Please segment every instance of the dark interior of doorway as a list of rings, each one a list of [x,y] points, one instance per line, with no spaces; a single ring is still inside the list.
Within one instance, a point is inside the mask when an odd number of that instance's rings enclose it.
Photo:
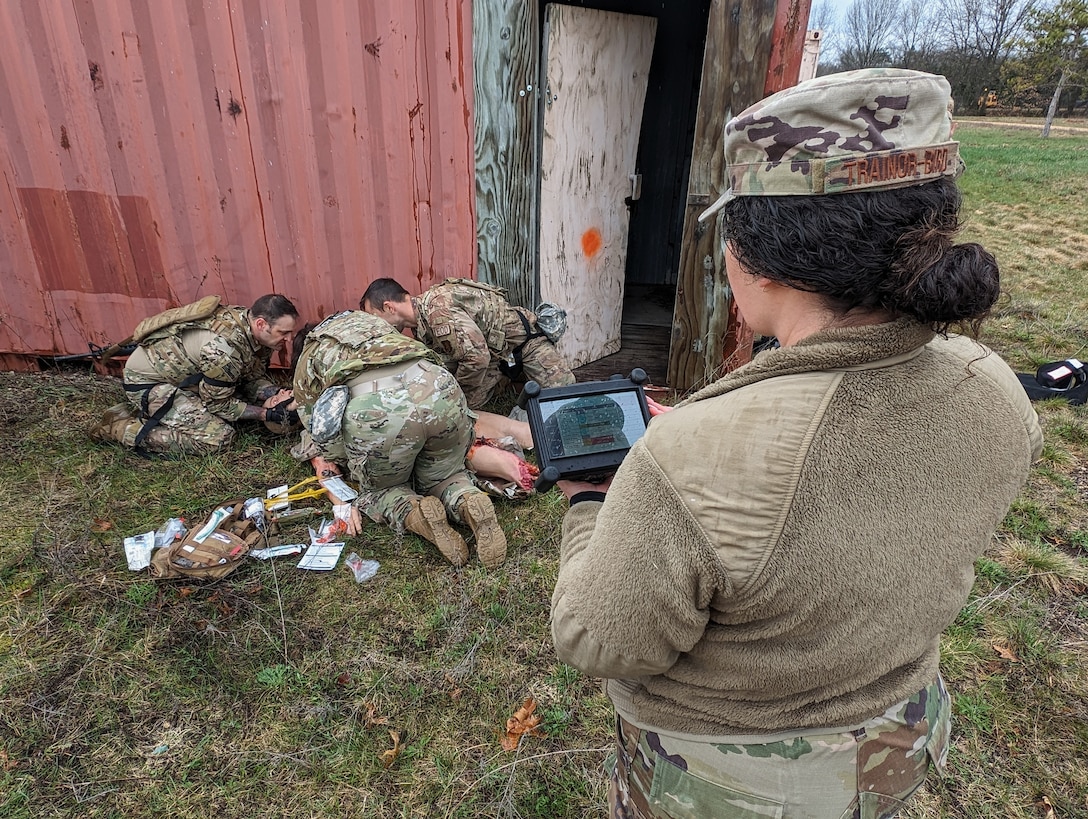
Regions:
[[[640,134],[636,172],[642,175],[641,197],[630,205],[630,220],[620,352],[578,369],[578,380],[589,380],[617,373],[627,374],[634,365],[644,368],[655,385],[666,384],[675,291],[699,88],[710,0],[572,0],[568,5],[657,18],[657,29]],[[543,26],[545,1],[541,0],[539,18]]]

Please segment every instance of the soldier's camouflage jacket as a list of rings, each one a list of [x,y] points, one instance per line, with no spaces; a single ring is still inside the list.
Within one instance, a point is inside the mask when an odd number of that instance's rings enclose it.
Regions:
[[[383,319],[360,311],[346,311],[327,318],[309,333],[296,367],[294,381],[294,395],[300,406],[300,411],[308,410],[326,388],[346,382],[365,371],[401,362],[422,359],[440,363],[438,357],[422,343],[399,332]]]
[[[415,330],[416,337],[441,356],[442,364],[453,373],[464,391],[470,407],[479,408],[485,403],[498,379],[498,362],[507,358],[517,346],[526,340],[526,324],[535,330],[536,318],[533,312],[509,305],[504,290],[471,280],[451,278],[431,288],[418,297],[412,298],[418,324]]]

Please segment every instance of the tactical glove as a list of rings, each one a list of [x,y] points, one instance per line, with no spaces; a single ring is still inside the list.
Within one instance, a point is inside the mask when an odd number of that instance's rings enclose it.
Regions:
[[[266,410],[265,420],[274,423],[289,427],[294,427],[300,423],[300,418],[297,410],[292,409],[288,409],[288,405],[293,401],[293,398],[289,398]]]

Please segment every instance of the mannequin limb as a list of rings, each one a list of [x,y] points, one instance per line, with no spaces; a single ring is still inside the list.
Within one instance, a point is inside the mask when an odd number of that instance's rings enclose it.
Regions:
[[[534,447],[528,423],[515,420],[505,416],[489,412],[479,411],[475,429],[477,438],[483,438],[500,439],[506,437],[513,437],[522,448],[529,451]]]

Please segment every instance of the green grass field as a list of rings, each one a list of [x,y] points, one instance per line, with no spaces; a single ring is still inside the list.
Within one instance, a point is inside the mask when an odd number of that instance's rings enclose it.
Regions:
[[[453,570],[426,543],[372,526],[346,548],[382,563],[377,576],[361,585],[343,568],[328,574],[299,571],[292,560],[250,561],[219,583],[156,582],[127,569],[121,540],[179,515],[197,523],[218,503],[308,476],[287,454],[288,443],[251,430],[223,457],[151,461],[89,440],[84,432],[122,394],[117,382],[84,371],[0,375],[0,797],[0,817],[26,817],[603,817],[611,709],[597,682],[557,661],[549,639],[548,612],[565,501],[556,492],[499,508],[512,549],[499,571]],[[902,816],[1043,818],[1049,805],[1057,819],[1088,816],[1088,468],[1088,410],[1050,401],[1038,406],[1046,429],[1046,452],[985,557],[979,560],[973,598],[944,637],[942,664],[957,710],[948,776],[931,780]],[[1001,261],[1006,293],[983,336],[1020,371],[1088,351],[1088,134],[1039,139],[1035,131],[963,123],[957,132],[965,157],[965,238],[986,244]],[[537,700],[544,736],[525,736],[514,752],[500,747],[507,719],[528,696]],[[303,523],[287,539],[305,539]]]

